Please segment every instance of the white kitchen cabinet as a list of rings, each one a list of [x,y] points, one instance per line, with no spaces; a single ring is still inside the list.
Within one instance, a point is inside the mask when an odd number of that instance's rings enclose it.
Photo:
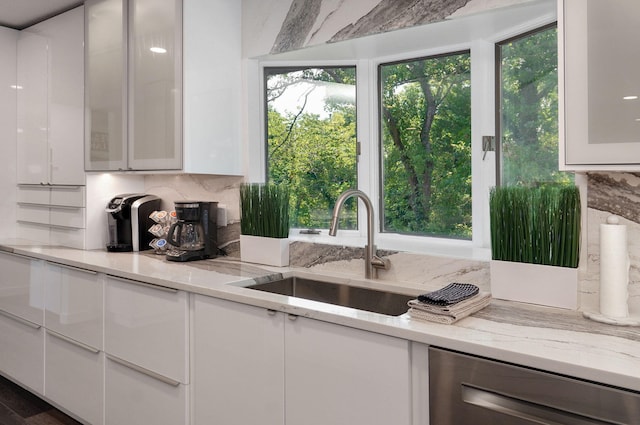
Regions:
[[[18,84],[17,103],[18,117],[17,180],[19,184],[84,185],[84,171],[82,159],[84,102],[84,89],[83,80],[84,68],[83,45],[84,41],[83,8],[79,7],[21,31],[18,41]]]
[[[411,366],[408,341],[401,339],[297,316],[294,320],[287,320],[285,328],[285,374],[286,424],[321,425],[328,424],[411,425]]]
[[[135,367],[131,367],[125,363],[107,356],[105,372],[105,425],[150,425],[172,425],[189,423],[188,398],[188,386],[175,382],[170,382],[153,374]]]
[[[133,364],[176,382],[188,383],[189,341],[189,325],[188,294],[184,292],[107,275],[105,285],[105,352],[109,355]]]
[[[93,0],[86,3],[87,40],[86,44],[87,74],[85,149],[85,169],[90,170],[180,170],[182,166],[182,65],[181,61],[182,33],[182,0]]]
[[[24,256],[0,251],[0,295],[0,311],[24,320],[38,326],[43,325],[44,290],[43,279],[43,262]]]
[[[240,22],[241,18],[241,3],[233,0],[192,0],[185,2],[178,0],[90,0],[85,3],[87,32],[86,52],[87,62],[86,124],[85,133],[85,169],[90,170],[173,170],[189,173],[223,174],[242,175],[242,165],[240,132],[241,54]]]
[[[103,286],[101,276],[95,272],[54,263],[47,263],[45,267],[45,320],[46,328],[66,337],[100,351],[103,346]]]
[[[89,423],[94,424],[103,424],[104,355],[101,351],[103,344],[103,286],[101,275],[91,271],[54,263],[45,263],[45,323],[47,331],[45,343],[45,396]]]
[[[638,89],[640,70],[640,57],[629,53],[637,50],[636,41],[640,36],[640,4],[635,0],[620,0],[613,2],[604,2],[597,0],[563,0],[558,3],[559,44],[560,108],[561,139],[560,166],[567,170],[640,170],[640,93]]]
[[[266,310],[262,308],[204,296],[196,295],[194,299],[194,313],[193,398],[193,423],[197,425],[220,424],[284,424],[284,314]]]
[[[44,388],[44,347],[43,304],[44,300],[42,267],[44,262],[19,255],[4,252],[0,252],[0,325],[0,370],[7,375],[38,393],[42,395]]]
[[[412,379],[410,347],[408,341],[352,328],[197,295],[194,302],[194,355],[193,376],[194,424],[222,423],[317,424],[379,424],[412,425]]]
[[[47,398],[88,423],[98,425],[103,423],[104,395],[104,354],[92,347],[78,342],[61,334],[47,330],[45,344],[46,348],[45,365],[45,385],[44,394]]]

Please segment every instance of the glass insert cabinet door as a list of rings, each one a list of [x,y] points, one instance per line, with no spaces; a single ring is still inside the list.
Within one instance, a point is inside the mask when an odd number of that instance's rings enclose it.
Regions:
[[[87,85],[86,142],[86,169],[91,170],[161,170],[182,168],[182,129],[181,125],[182,105],[181,45],[182,41],[182,0],[90,0],[85,3],[87,33],[86,52]]]
[[[561,46],[564,50],[564,67],[565,155],[564,159],[566,167],[593,165],[595,170],[610,166],[640,165],[640,46],[637,41],[640,37],[640,3],[636,0],[561,0],[559,9],[562,19],[558,21],[562,32]]]

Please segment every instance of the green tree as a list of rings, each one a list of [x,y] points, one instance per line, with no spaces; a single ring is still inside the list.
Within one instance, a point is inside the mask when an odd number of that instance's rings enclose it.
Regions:
[[[381,103],[383,127],[384,219],[385,230],[407,233],[440,235],[469,238],[471,234],[470,70],[470,54],[464,53],[381,66]]]

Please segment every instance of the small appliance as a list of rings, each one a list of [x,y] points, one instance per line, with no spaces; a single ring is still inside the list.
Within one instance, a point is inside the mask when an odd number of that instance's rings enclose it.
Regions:
[[[116,252],[140,251],[152,248],[149,245],[153,237],[147,230],[154,224],[150,216],[152,212],[160,209],[161,203],[161,199],[154,195],[140,194],[122,194],[114,197],[110,200],[106,208],[108,233],[108,241],[106,245],[107,252]]]
[[[169,249],[166,256],[167,260],[180,262],[217,257],[217,202],[195,201],[180,201],[175,203],[176,217],[178,221],[171,226],[167,235],[167,241],[173,248]]]

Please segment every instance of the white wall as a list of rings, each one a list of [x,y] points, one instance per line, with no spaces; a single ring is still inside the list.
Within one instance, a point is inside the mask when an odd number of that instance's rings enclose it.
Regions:
[[[16,47],[18,31],[0,27],[0,147],[2,163],[0,174],[0,234],[5,238],[15,237],[15,223],[16,213],[15,209],[16,195],[16,123],[17,119],[16,104]]]

